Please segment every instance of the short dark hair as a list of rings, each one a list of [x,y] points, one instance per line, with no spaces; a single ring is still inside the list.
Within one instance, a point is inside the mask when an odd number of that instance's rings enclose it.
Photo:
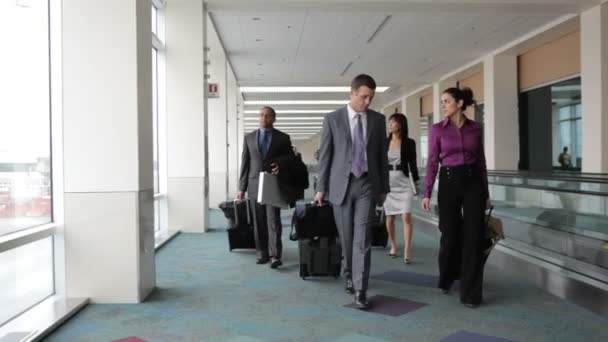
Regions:
[[[476,100],[475,102],[473,92],[469,87],[465,87],[461,89],[454,87],[446,89],[443,93],[446,94],[450,94],[457,102],[461,100],[464,102],[460,109],[463,111],[468,107],[476,104]]]
[[[356,90],[360,88],[362,86],[366,86],[372,90],[376,90],[376,83],[374,79],[370,76],[365,74],[360,74],[355,77],[351,82],[351,90]]]
[[[263,110],[265,109],[271,112],[272,116],[276,119],[276,113],[274,109],[275,108],[273,108],[269,106],[264,106],[260,109]]]

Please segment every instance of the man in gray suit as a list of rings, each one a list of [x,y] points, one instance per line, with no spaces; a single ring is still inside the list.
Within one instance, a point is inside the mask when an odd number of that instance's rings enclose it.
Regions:
[[[332,206],[341,241],[343,253],[343,273],[346,278],[346,292],[355,294],[354,303],[360,309],[369,309],[366,293],[368,285],[371,257],[371,222],[376,206],[383,203],[389,190],[389,177],[388,172],[386,122],[383,115],[368,108],[374,96],[376,84],[372,77],[363,74],[355,77],[351,83],[350,103],[345,107],[326,115],[323,124],[320,146],[318,180],[315,197],[316,205],[321,205],[324,198],[328,198]]]
[[[260,111],[259,122],[261,128],[246,135],[244,141],[239,182],[239,192],[236,200],[244,200],[246,191],[253,209],[255,241],[258,256],[257,263],[264,264],[271,260],[270,268],[275,269],[281,265],[282,243],[281,239],[282,227],[279,208],[257,203],[259,178],[259,173],[263,171],[279,175],[279,163],[276,161],[283,157],[293,154],[290,136],[272,127],[277,117],[274,109],[270,107],[263,107]]]

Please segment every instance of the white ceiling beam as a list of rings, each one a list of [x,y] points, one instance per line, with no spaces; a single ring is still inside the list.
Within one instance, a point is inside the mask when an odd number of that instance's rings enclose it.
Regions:
[[[382,0],[375,1],[365,0],[352,0],[346,3],[342,0],[310,0],[306,1],[264,0],[207,0],[207,7],[210,12],[239,12],[245,14],[255,13],[298,12],[332,12],[378,14],[418,13],[429,14],[448,14],[452,13],[469,14],[488,14],[555,15],[574,13],[586,8],[589,4],[581,4],[576,1],[555,3],[555,0],[536,1],[533,3],[523,0],[517,2],[501,0],[481,0],[473,2],[446,0],[404,0],[400,1]]]

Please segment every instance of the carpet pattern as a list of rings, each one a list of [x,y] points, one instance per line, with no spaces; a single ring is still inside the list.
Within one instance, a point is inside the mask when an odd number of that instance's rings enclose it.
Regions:
[[[218,230],[203,234],[180,234],[157,253],[157,288],[145,303],[136,305],[108,304],[89,305],[44,340],[50,342],[107,342],[134,337],[149,342],[190,341],[455,341],[460,336],[474,336],[483,342],[483,337],[516,341],[608,341],[607,321],[584,309],[562,300],[532,286],[528,281],[517,276],[516,272],[486,267],[484,288],[484,304],[477,309],[469,309],[459,303],[457,292],[444,296],[435,288],[374,277],[370,279],[369,296],[391,297],[420,304],[416,309],[404,314],[394,316],[362,311],[346,307],[354,299],[343,291],[343,279],[323,278],[300,279],[298,275],[297,243],[288,240],[288,226],[284,226],[284,265],[276,271],[265,265],[255,265],[255,252],[247,251],[228,252],[226,231]],[[391,274],[400,271],[418,275],[418,279],[430,279],[436,276],[437,240],[417,231],[414,237],[413,264],[405,266],[400,258],[393,259],[388,256],[388,249],[373,249],[372,275]]]

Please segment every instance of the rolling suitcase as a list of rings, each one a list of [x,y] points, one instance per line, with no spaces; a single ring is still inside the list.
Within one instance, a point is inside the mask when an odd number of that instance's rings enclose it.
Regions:
[[[386,228],[386,224],[384,212],[382,208],[377,208],[375,214],[371,228],[372,232],[372,244],[371,242],[372,247],[380,247],[385,248],[388,243],[388,233]]]
[[[229,229],[227,230],[229,246],[229,251],[236,249],[256,249],[254,231],[252,221],[252,217],[248,200],[243,201],[233,202],[224,202],[219,205],[229,222]]]
[[[341,245],[337,242],[335,237],[318,237],[310,239],[304,239],[298,240],[300,268],[300,276],[303,280],[310,276],[332,276],[337,279],[340,275],[341,265]]]

